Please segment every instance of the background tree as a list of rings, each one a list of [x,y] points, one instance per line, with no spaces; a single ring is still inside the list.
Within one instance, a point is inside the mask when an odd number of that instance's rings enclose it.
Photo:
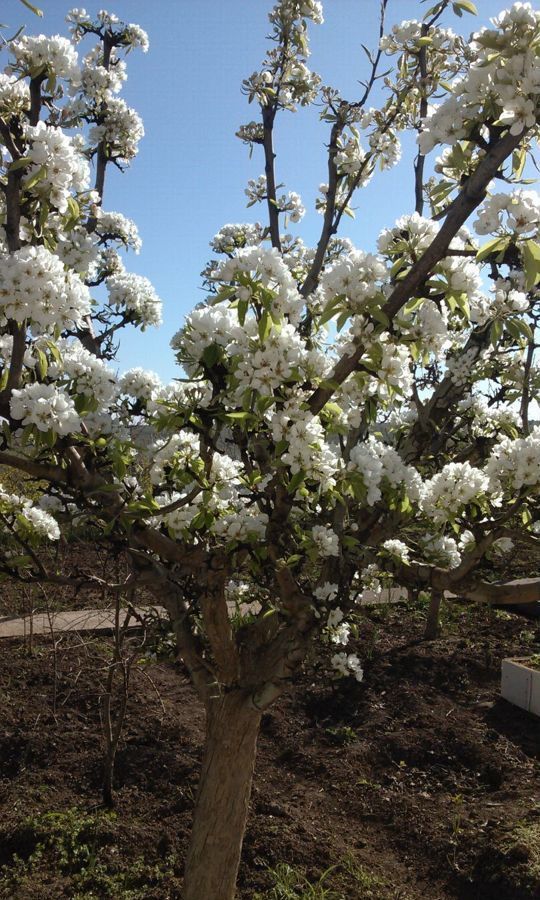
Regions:
[[[484,555],[515,535],[537,541],[540,431],[531,424],[531,404],[539,382],[535,337],[540,269],[539,197],[519,186],[538,124],[540,17],[529,4],[518,4],[468,41],[441,25],[446,10],[475,11],[469,0],[441,1],[416,20],[385,30],[382,3],[381,36],[361,97],[348,102],[308,69],[308,22],[322,23],[322,5],[314,0],[280,0],[270,13],[272,48],[243,88],[261,115],[237,132],[245,143],[262,147],[265,174],[247,185],[248,201],[266,207],[267,224],[226,225],[211,242],[216,256],[204,272],[209,299],[194,310],[172,342],[185,375],[167,386],[140,368],[118,378],[111,366],[119,328],[159,324],[160,302],[146,279],[127,274],[117,248],[139,246],[135,224],[102,208],[106,169],[126,166],[135,155],[143,123],[118,95],[126,72],[122,52],[148,45],[145,33],[102,11],[94,21],[79,9],[68,15],[74,41],[98,39],[81,61],[72,43],[61,38],[21,37],[10,44],[10,66],[0,78],[0,127],[4,237],[0,255],[1,352],[0,411],[3,423],[0,463],[40,481],[40,503],[5,491],[0,494],[3,530],[0,570],[6,578],[77,585],[99,583],[94,573],[79,569],[60,573],[47,546],[78,527],[130,554],[130,582],[147,585],[168,610],[182,658],[207,712],[207,739],[185,876],[185,900],[233,898],[245,826],[261,713],[291,685],[315,637],[327,639],[335,671],[361,679],[361,661],[349,649],[349,617],[361,587],[377,584],[382,573],[416,587],[449,588],[473,599],[506,595],[512,588],[482,584],[474,572]],[[318,102],[329,128],[327,181],[317,204],[323,218],[319,243],[312,250],[282,230],[303,217],[301,198],[278,185],[273,131],[276,115]],[[336,235],[359,189],[399,159],[401,131],[420,132],[413,175],[415,207],[379,236],[377,253],[366,253]],[[475,211],[474,232],[491,237],[483,246],[463,225]],[[526,588],[530,599],[540,597],[538,583]],[[89,162],[95,170],[95,188],[89,188]],[[432,163],[428,154],[438,145],[442,154]]]

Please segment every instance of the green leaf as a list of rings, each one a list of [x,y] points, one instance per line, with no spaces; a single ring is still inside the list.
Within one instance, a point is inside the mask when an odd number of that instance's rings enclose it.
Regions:
[[[523,172],[526,163],[527,155],[526,149],[522,148],[515,151],[512,156],[512,171],[516,178],[520,178]]]
[[[297,489],[304,481],[307,473],[303,470],[299,470],[291,479],[288,485],[287,489],[289,494],[293,494]]]
[[[390,275],[393,279],[407,263],[404,257],[399,257],[394,263],[391,268]]]
[[[206,515],[205,511],[200,511],[193,519],[190,524],[190,529],[196,530],[202,528],[206,526]]]
[[[258,324],[258,328],[259,338],[263,344],[271,332],[272,326],[272,321],[271,317],[266,310],[262,314],[260,320]]]
[[[348,320],[350,316],[350,312],[348,310],[344,310],[338,317],[336,324],[337,331],[340,332]]]
[[[510,243],[511,237],[509,236],[505,236],[501,237],[498,237],[488,242],[477,252],[476,259],[479,262],[484,260],[495,253],[506,249]]]
[[[343,300],[342,294],[329,302],[323,310],[321,316],[319,320],[319,324],[322,325],[326,324],[329,320],[333,318],[341,308],[342,298]]]
[[[286,566],[293,566],[297,563],[301,561],[302,557],[300,554],[293,554],[287,558],[285,562]]]
[[[470,321],[471,314],[469,301],[465,293],[458,294],[454,294],[457,306],[466,318]]]
[[[27,0],[20,0],[21,3],[38,17],[43,17],[43,11],[31,3]]]
[[[22,156],[18,159],[10,164],[9,169],[10,171],[14,171],[18,170],[27,166],[31,163],[31,158]]]
[[[44,200],[40,206],[39,213],[39,225],[42,232],[48,219],[49,214],[50,210],[49,204]]]
[[[46,166],[42,166],[37,170],[25,181],[24,186],[25,190],[29,190],[34,187],[37,183],[45,177],[46,173]]]
[[[220,356],[220,349],[217,344],[212,344],[206,347],[201,357],[202,361],[207,368],[211,368],[215,365],[218,360]]]
[[[527,290],[532,289],[540,279],[540,245],[532,240],[528,240],[521,246],[521,250],[526,278],[526,286]]]
[[[252,413],[247,411],[234,411],[232,412],[226,412],[225,416],[227,420],[238,421],[244,421],[252,416]]]
[[[36,352],[37,356],[37,367],[40,379],[43,380],[46,376],[48,369],[48,363],[46,354],[38,348]]]
[[[244,325],[248,309],[249,301],[247,300],[240,300],[238,303],[237,312],[239,324],[243,327]]]
[[[490,341],[493,346],[496,346],[503,332],[503,323],[499,320],[494,320],[491,325],[490,330]]]
[[[376,307],[369,310],[372,317],[386,328],[388,328],[390,322],[388,317],[383,311],[381,307]]]
[[[474,3],[471,2],[471,0],[456,0],[453,3],[453,9],[455,14],[461,17],[463,10],[473,15],[478,15],[478,11]]]

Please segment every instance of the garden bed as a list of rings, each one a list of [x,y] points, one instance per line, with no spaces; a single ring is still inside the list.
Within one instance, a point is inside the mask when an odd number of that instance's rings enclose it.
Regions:
[[[499,699],[501,657],[539,653],[540,631],[536,624],[506,614],[452,606],[441,641],[420,644],[424,611],[419,608],[370,609],[360,625],[359,651],[365,662],[365,681],[359,684],[349,680],[325,687],[318,676],[324,663],[316,661],[293,695],[264,715],[250,819],[239,881],[242,900],[315,897],[384,900],[394,898],[531,900],[540,896],[540,722]],[[136,665],[130,710],[117,765],[117,808],[113,816],[100,809],[99,686],[93,673],[108,656],[108,640],[65,635],[55,649],[51,639],[36,639],[32,658],[19,641],[3,641],[0,674],[3,728],[0,736],[1,814],[0,897],[12,900],[103,897],[154,900],[180,899],[182,862],[188,836],[203,736],[203,716],[185,676],[172,660]],[[329,893],[302,894],[302,878],[313,884],[332,866],[322,882]]]

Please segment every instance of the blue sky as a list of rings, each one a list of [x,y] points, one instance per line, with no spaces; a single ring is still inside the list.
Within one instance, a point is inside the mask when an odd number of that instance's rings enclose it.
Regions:
[[[124,176],[111,171],[106,187],[104,208],[121,212],[137,221],[144,245],[139,257],[129,253],[126,267],[150,278],[164,302],[164,326],[141,334],[129,328],[123,336],[118,362],[121,369],[139,366],[155,370],[165,381],[179,374],[168,342],[188,311],[206,295],[201,291],[199,274],[210,255],[208,242],[224,223],[257,220],[257,207],[246,210],[244,189],[248,179],[264,172],[259,147],[250,161],[247,148],[234,136],[238,126],[257,117],[257,107],[249,106],[240,89],[242,80],[257,68],[266,50],[268,0],[120,0],[106,7],[126,21],[139,23],[150,35],[150,51],[145,55],[137,51],[128,56],[128,81],[122,96],[143,116],[146,132],[139,155]],[[325,0],[325,25],[311,27],[312,67],[326,83],[338,87],[351,101],[360,94],[359,82],[368,72],[361,44],[376,46],[379,0]],[[315,243],[321,221],[313,207],[319,184],[326,179],[324,147],[328,127],[318,121],[316,110],[300,111],[296,114],[284,113],[276,124],[277,175],[280,182],[300,193],[309,212],[302,222],[289,228],[308,244]],[[363,248],[372,249],[379,231],[413,208],[412,171],[413,143],[407,143],[400,166],[377,177],[356,197],[357,218],[345,221],[342,232]],[[42,20],[37,19],[16,0],[3,0],[1,18],[14,30],[24,22],[28,33],[67,33],[63,19],[71,4],[58,0],[35,0],[45,13]],[[446,24],[466,35],[505,7],[504,0],[477,0],[480,17],[448,15]],[[420,17],[426,8],[417,0],[390,0],[388,23]]]

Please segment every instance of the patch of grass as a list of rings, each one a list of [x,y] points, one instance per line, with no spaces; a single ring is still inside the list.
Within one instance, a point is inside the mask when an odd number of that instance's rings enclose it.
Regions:
[[[349,726],[337,726],[335,727],[330,727],[325,729],[325,733],[331,738],[333,742],[339,745],[345,745],[353,743],[357,740],[357,735],[353,728]]]
[[[253,900],[345,900],[344,895],[336,892],[325,886],[325,882],[333,871],[334,867],[325,871],[316,883],[310,882],[301,868],[289,866],[285,863],[281,863],[269,871],[274,882],[271,889],[263,894],[256,893]]]
[[[534,882],[540,881],[540,822],[531,824],[521,823],[516,826],[502,848],[505,854],[512,857],[516,862],[520,862],[525,867],[527,877]]]
[[[272,887],[267,892],[255,894],[253,900],[353,900],[389,900],[394,895],[390,893],[387,885],[380,878],[358,862],[350,855],[343,860],[329,868],[315,881],[310,881],[303,869],[282,863],[269,871],[273,881]]]
[[[75,808],[59,812],[49,812],[25,820],[13,837],[20,846],[20,853],[14,853],[10,862],[0,868],[0,897],[11,900],[23,900],[39,896],[39,884],[51,886],[51,876],[54,880],[54,888],[65,895],[60,886],[67,888],[73,900],[145,900],[150,894],[150,888],[159,892],[174,883],[176,859],[172,856],[151,865],[142,857],[122,861],[116,841],[118,827],[115,814],[103,811],[92,813]]]

